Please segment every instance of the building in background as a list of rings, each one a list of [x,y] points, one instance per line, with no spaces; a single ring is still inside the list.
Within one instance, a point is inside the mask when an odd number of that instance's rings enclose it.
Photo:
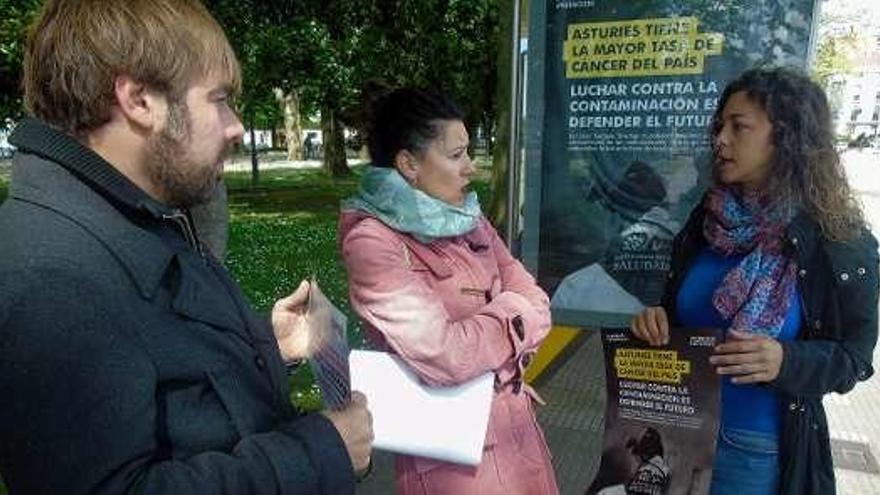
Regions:
[[[260,150],[273,148],[273,134],[271,130],[266,130],[254,129],[254,140],[256,144],[256,148]],[[243,136],[243,140],[242,144],[247,148],[251,148],[251,136],[250,132],[245,132]]]
[[[880,110],[880,2],[866,2],[859,0],[822,0],[818,29],[817,54],[813,64],[814,75],[825,87],[832,108],[837,136],[841,143],[862,147],[873,144],[880,145]]]
[[[837,96],[835,120],[838,136],[856,144],[864,145],[873,144],[880,146],[880,94],[880,25],[873,28],[857,59],[857,64],[851,73],[832,76],[829,80],[829,94]]]

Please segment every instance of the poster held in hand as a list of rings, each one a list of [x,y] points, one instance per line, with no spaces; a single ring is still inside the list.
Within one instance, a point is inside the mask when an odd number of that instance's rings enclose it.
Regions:
[[[586,491],[588,495],[634,494],[669,495],[697,495],[709,493],[715,446],[720,414],[720,379],[708,359],[721,339],[721,330],[715,329],[672,328],[669,345],[654,347],[635,337],[627,329],[602,329],[602,339],[605,359],[607,399],[602,457],[598,473]]]
[[[311,334],[309,346],[310,365],[322,395],[325,408],[332,410],[340,410],[351,400],[351,384],[349,362],[350,349],[347,340],[347,317],[327,299],[320,289],[316,281],[311,279],[306,317]]]

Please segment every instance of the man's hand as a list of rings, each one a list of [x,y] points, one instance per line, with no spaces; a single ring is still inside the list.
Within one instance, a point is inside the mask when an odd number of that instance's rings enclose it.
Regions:
[[[729,341],[716,346],[714,355],[710,357],[710,363],[716,366],[717,373],[721,375],[736,375],[731,378],[732,383],[739,384],[769,382],[773,380],[778,376],[783,358],[783,348],[778,341],[768,336],[735,331],[729,331]]]
[[[363,472],[369,467],[373,438],[372,417],[367,407],[366,397],[358,391],[352,391],[352,401],[343,409],[338,411],[326,411],[322,412],[335,426],[345,444],[356,474]]]
[[[274,305],[271,315],[271,320],[275,336],[283,359],[288,362],[309,357],[310,334],[306,318],[307,304],[310,286],[308,281],[303,280],[295,291],[290,295],[277,301]]]
[[[669,341],[669,326],[667,316],[664,308],[660,306],[646,308],[634,316],[629,328],[637,338],[646,341],[653,346],[666,345]]]

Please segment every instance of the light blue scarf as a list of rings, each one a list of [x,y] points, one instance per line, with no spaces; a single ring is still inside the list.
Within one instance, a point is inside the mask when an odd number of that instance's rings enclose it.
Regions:
[[[438,238],[459,236],[467,233],[474,229],[481,214],[480,206],[475,192],[468,193],[462,206],[455,206],[433,197],[409,185],[395,168],[368,166],[361,180],[359,191],[356,195],[343,201],[342,210],[359,210],[374,216],[393,229],[411,234],[422,243],[429,243]]]

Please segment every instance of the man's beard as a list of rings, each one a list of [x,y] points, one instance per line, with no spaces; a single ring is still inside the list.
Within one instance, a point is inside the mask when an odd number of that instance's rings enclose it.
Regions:
[[[185,103],[171,100],[169,107],[165,128],[148,140],[145,152],[146,166],[151,180],[162,192],[164,202],[171,207],[187,208],[207,202],[213,195],[221,177],[221,171],[213,164],[195,163],[190,156],[188,148],[191,143],[191,119]]]

